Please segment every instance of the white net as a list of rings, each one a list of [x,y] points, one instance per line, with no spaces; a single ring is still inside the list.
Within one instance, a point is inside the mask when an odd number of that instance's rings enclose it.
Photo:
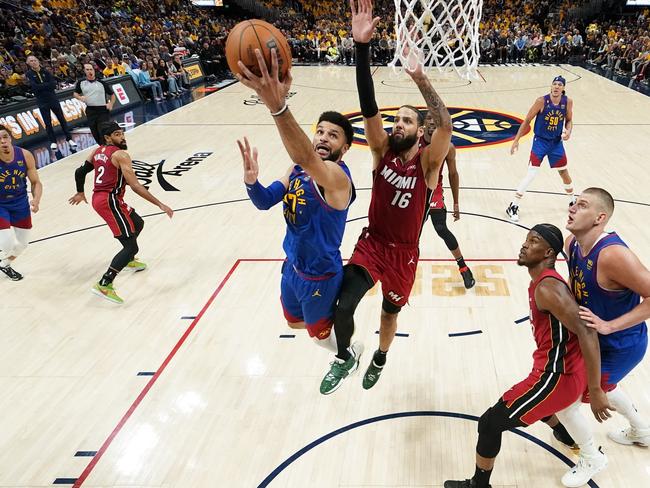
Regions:
[[[391,64],[394,70],[399,73],[405,65],[411,64],[416,60],[424,65],[425,69],[435,67],[441,71],[453,70],[466,79],[476,79],[480,53],[479,48],[479,26],[482,12],[483,0],[394,0],[396,11],[395,17],[396,39],[395,56]]]

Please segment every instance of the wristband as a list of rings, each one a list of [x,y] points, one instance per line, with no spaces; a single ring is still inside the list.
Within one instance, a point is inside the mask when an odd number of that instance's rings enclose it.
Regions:
[[[284,106],[278,111],[274,113],[271,113],[271,116],[276,117],[280,116],[281,115],[288,110],[289,107],[287,103],[285,102]]]

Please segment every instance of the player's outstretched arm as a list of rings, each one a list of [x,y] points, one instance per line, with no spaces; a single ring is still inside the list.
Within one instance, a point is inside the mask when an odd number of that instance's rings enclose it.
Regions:
[[[252,149],[248,140],[245,136],[243,141],[237,141],[242,157],[244,173],[244,182],[250,199],[255,206],[261,210],[268,210],[282,200],[288,188],[289,180],[290,168],[283,178],[274,182],[268,187],[264,187],[258,180],[259,173],[258,154],[258,150],[254,146]]]
[[[436,92],[423,70],[422,65],[418,63],[413,69],[406,67],[406,71],[416,84],[426,102],[429,112],[433,118],[434,124],[436,128],[432,134],[430,144],[423,150],[421,159],[427,180],[427,184],[433,189],[437,183],[437,178],[442,164],[448,154],[453,128],[450,115],[444,103]]]
[[[79,167],[75,171],[75,179],[76,189],[77,193],[71,197],[68,201],[71,205],[77,205],[82,202],[88,203],[84,193],[85,179],[88,173],[92,172],[94,170],[94,166],[91,162],[93,158],[96,151],[94,151],[86,161]]]
[[[580,307],[580,316],[586,323],[590,327],[605,335],[627,329],[640,323],[650,318],[650,272],[630,249],[623,246],[609,246],[601,252],[598,261],[598,277],[612,283],[617,287],[626,288],[640,295],[643,299],[641,303],[625,314],[611,321],[605,321],[585,307]]]
[[[331,161],[323,161],[313,148],[312,144],[293,116],[286,102],[286,95],[289,90],[292,80],[290,70],[281,83],[279,79],[278,63],[276,49],[271,49],[271,69],[270,72],[260,50],[255,50],[261,75],[256,77],[240,60],[239,64],[242,74],[237,76],[240,82],[255,91],[271,112],[287,152],[294,163],[298,164],[322,187],[331,192],[343,192],[348,196],[351,186],[351,181],[339,165]]]
[[[539,96],[529,110],[524,120],[521,124],[519,129],[512,144],[510,152],[512,156],[517,150],[519,145],[520,139],[528,130],[532,121],[536,116],[544,107],[544,98]]]
[[[30,181],[32,196],[32,200],[30,204],[32,213],[36,213],[38,212],[43,191],[43,186],[40,180],[36,166],[34,155],[29,151],[23,149],[23,152],[27,169],[27,176]]]
[[[364,127],[366,139],[374,157],[374,169],[378,166],[379,162],[387,150],[388,146],[388,135],[383,127],[383,121],[376,102],[374,88],[370,66],[370,42],[374,34],[376,26],[380,19],[377,17],[373,18],[372,4],[371,0],[350,0],[352,16],[352,32],[355,43],[356,80],[361,110],[364,121]]]
[[[146,189],[138,180],[133,170],[131,158],[126,151],[121,150],[115,152],[112,156],[112,160],[118,165],[127,183],[136,194],[155,205],[168,215],[171,219],[173,215],[173,210],[161,202]]]
[[[598,335],[581,320],[578,313],[578,306],[568,287],[560,281],[554,278],[545,278],[538,285],[535,292],[535,301],[539,310],[548,312],[557,318],[563,325],[577,336],[587,369],[588,385],[592,412],[597,420],[601,422],[611,417],[609,410],[615,410],[609,403],[606,396],[601,387],[601,365]]]

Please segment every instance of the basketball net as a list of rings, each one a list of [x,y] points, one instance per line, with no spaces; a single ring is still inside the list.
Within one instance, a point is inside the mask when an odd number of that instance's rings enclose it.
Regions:
[[[465,79],[478,79],[477,69],[480,55],[479,44],[479,26],[482,12],[483,0],[394,0],[395,6],[396,49],[394,58],[390,65],[397,74],[401,74],[405,65],[414,68],[414,63],[421,63],[427,72],[435,66],[440,72],[452,70]]]

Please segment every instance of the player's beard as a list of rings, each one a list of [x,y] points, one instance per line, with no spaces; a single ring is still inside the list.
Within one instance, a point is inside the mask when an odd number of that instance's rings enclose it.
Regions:
[[[327,161],[337,162],[340,160],[342,151],[342,150],[340,149],[337,151],[330,150],[329,154],[322,160]]]
[[[122,150],[126,150],[127,148],[127,144],[124,140],[124,142],[120,142],[115,144],[118,148]]]
[[[403,136],[401,140],[397,140],[393,133],[389,137],[389,146],[393,153],[399,154],[413,147],[417,141],[417,135],[413,134],[408,136]]]

